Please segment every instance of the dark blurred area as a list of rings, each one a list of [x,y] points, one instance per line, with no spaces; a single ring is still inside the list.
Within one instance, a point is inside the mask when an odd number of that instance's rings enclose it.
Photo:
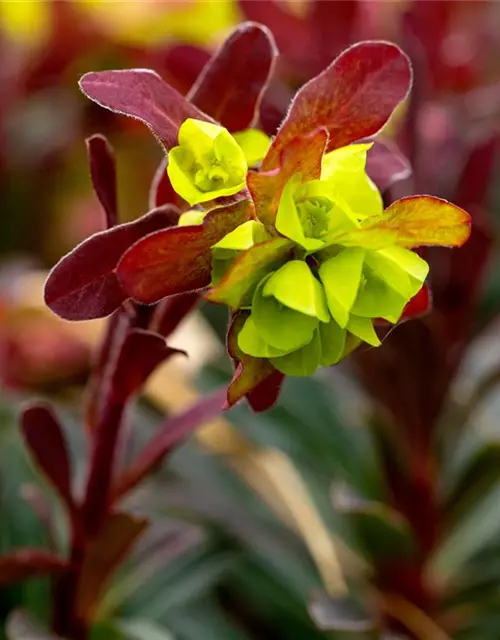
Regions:
[[[473,236],[461,250],[423,250],[430,265],[434,310],[425,318],[405,323],[390,334],[380,349],[364,350],[316,378],[289,380],[278,407],[260,416],[241,406],[184,447],[131,500],[132,506],[155,519],[151,532],[105,595],[92,639],[168,640],[341,639],[500,640],[500,534],[499,361],[500,270],[497,247],[500,230],[500,4],[494,0],[318,0],[70,1],[0,1],[0,373],[3,389],[0,411],[0,552],[22,544],[46,544],[64,537],[60,514],[23,449],[15,424],[19,403],[36,392],[59,401],[75,462],[83,458],[84,444],[78,423],[78,406],[100,324],[85,323],[76,329],[50,315],[41,301],[44,274],[66,251],[105,225],[103,213],[90,185],[84,139],[97,131],[108,136],[117,154],[122,222],[146,213],[150,186],[163,152],[143,125],[99,108],[78,91],[78,78],[89,70],[149,67],[186,94],[213,51],[237,23],[248,19],[268,25],[282,55],[261,106],[260,127],[273,136],[296,90],[325,67],[349,44],[368,38],[396,41],[413,60],[414,91],[382,133],[383,140],[397,145],[413,166],[412,174],[383,193],[386,202],[413,193],[438,195],[463,207],[473,215]],[[43,578],[0,590],[0,625],[16,607],[46,621],[50,592]],[[130,419],[139,435],[130,438],[128,455],[150,435],[160,412],[172,406],[151,388]],[[228,363],[222,358],[197,371],[199,390],[228,379]],[[223,344],[227,315],[206,307],[203,316]],[[10,640],[49,637],[28,634],[13,623],[4,636]],[[352,598],[341,595],[346,583]]]

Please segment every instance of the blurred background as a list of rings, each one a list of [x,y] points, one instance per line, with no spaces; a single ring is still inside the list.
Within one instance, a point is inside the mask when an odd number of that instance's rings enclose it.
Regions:
[[[313,378],[288,380],[277,408],[257,416],[244,405],[203,428],[130,498],[130,508],[148,514],[154,525],[108,590],[97,616],[93,638],[152,640],[282,640],[336,638],[500,640],[500,339],[500,275],[497,249],[500,231],[500,167],[497,156],[500,131],[500,5],[497,1],[441,0],[206,0],[66,1],[0,0],[0,553],[21,545],[52,544],[66,535],[59,506],[25,452],[17,428],[19,405],[27,398],[45,396],[56,402],[70,441],[75,465],[83,472],[85,441],[81,426],[81,398],[103,322],[65,324],[42,306],[43,281],[49,268],[74,245],[104,227],[104,217],[89,180],[84,138],[96,132],[107,134],[117,153],[122,223],[147,212],[149,188],[163,152],[144,126],[99,108],[78,92],[77,79],[88,70],[140,67],[152,68],[185,94],[216,47],[239,22],[252,19],[270,27],[282,56],[261,107],[260,128],[273,135],[295,91],[352,42],[374,38],[396,41],[413,59],[415,90],[381,135],[390,144],[396,144],[412,163],[414,173],[384,192],[386,202],[411,193],[428,193],[450,199],[473,214],[473,235],[460,251],[428,250],[434,306],[429,315],[396,328],[379,349],[363,349],[344,363]],[[131,415],[126,455],[131,456],[150,436],[163,413],[182,409],[201,393],[229,379],[230,367],[223,345],[227,322],[225,310],[204,306],[180,327],[171,343],[189,351],[188,361],[175,360],[157,372]],[[7,620],[16,607],[46,622],[51,598],[47,580],[39,578],[0,588],[0,638],[42,638],[17,631]]]

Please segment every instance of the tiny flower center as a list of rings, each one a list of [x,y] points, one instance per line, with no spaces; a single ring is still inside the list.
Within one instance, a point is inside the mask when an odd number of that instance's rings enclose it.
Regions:
[[[329,214],[332,208],[332,203],[327,197],[321,196],[315,196],[307,199],[297,204],[297,209],[302,228],[306,237],[315,238],[319,238],[325,234],[328,230],[329,224]]]

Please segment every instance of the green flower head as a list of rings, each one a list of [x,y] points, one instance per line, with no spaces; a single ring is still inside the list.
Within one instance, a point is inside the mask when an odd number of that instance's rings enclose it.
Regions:
[[[245,180],[248,167],[244,152],[236,141],[226,129],[218,125],[194,119],[187,119],[180,128],[178,136],[179,146],[173,148],[169,153],[168,175],[175,191],[189,203],[193,205],[212,200],[219,197],[235,194],[245,186]]]

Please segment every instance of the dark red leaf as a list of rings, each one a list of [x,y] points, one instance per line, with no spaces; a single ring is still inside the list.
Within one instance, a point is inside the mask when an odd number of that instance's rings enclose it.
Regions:
[[[392,186],[395,182],[405,179],[411,175],[411,168],[409,163],[392,142],[378,140],[368,152],[366,168],[368,174],[381,192],[384,192]]]
[[[192,103],[219,122],[231,132],[241,131],[253,125],[262,95],[274,66],[274,62],[278,52],[272,35],[266,27],[248,22],[238,26],[232,34],[228,37],[205,67],[188,95]]]
[[[411,84],[411,68],[409,59],[396,45],[379,41],[357,43],[345,51],[324,71],[301,88],[294,99],[291,108],[276,137],[262,165],[264,172],[276,168],[279,164],[281,150],[294,137],[304,135],[322,127],[326,128],[330,134],[328,150],[333,150],[374,134],[386,123],[397,105],[406,97]]]
[[[163,336],[168,337],[177,327],[188,314],[197,306],[200,301],[201,297],[200,293],[196,292],[177,295],[164,300],[156,306],[154,313],[149,326],[151,330],[156,332]]]
[[[59,573],[65,570],[67,567],[65,560],[57,555],[42,548],[22,548],[13,551],[6,555],[0,556],[0,585],[6,585],[15,582],[21,581],[35,576]]]
[[[158,466],[164,457],[183,441],[193,433],[195,429],[213,419],[223,411],[227,391],[225,387],[204,396],[194,405],[182,413],[169,418],[159,427],[154,436],[139,455],[131,467],[123,472],[116,485],[113,492],[113,500],[118,500],[134,487]]]
[[[213,210],[206,215],[202,225],[177,227],[153,233],[135,243],[124,255],[117,266],[117,275],[126,294],[139,302],[146,304],[154,303],[167,296],[202,289],[210,283],[211,253],[209,249],[225,235],[253,215],[250,201],[241,201],[228,207]]]
[[[286,10],[282,3],[271,0],[262,1],[248,0],[238,0],[239,6],[247,19],[266,25],[271,31],[276,39],[279,50],[284,57],[291,57],[295,60],[299,60],[304,57],[304,52],[310,44],[308,37],[309,35],[307,26],[305,21],[291,12]]]
[[[274,224],[279,204],[284,187],[293,175],[301,173],[303,182],[319,178],[321,174],[321,162],[328,140],[328,135],[325,129],[319,129],[303,137],[293,138],[281,149],[278,167],[270,171],[264,172],[249,171],[247,178],[247,185],[256,206],[256,214],[259,220],[265,224],[270,225]]]
[[[194,45],[188,44],[177,44],[169,47],[164,52],[160,52],[158,59],[158,66],[154,66],[162,73],[169,83],[177,89],[183,95],[187,94],[190,89],[195,82],[203,68],[210,61],[210,53],[206,50]]]
[[[180,125],[188,118],[211,120],[189,102],[179,93],[162,80],[160,76],[151,70],[141,69],[129,69],[87,73],[81,79],[79,84],[83,93],[92,100],[100,105],[113,111],[139,119],[146,124],[164,147],[168,150],[177,144],[177,135]]]
[[[113,312],[127,298],[116,277],[114,270],[123,253],[138,240],[147,235],[176,223],[179,214],[174,207],[168,205],[153,211],[139,219],[96,234],[83,242],[58,262],[49,274],[45,287],[45,302],[54,313],[68,320],[83,320],[107,316]]]
[[[310,5],[309,20],[311,36],[310,49],[315,53],[312,72],[316,73],[325,68],[342,50],[353,42],[356,28],[362,9],[362,3],[358,0],[311,0]]]
[[[81,570],[77,593],[76,612],[81,619],[88,621],[92,620],[97,606],[101,599],[103,590],[112,575],[127,556],[131,549],[144,532],[149,523],[146,519],[134,517],[124,513],[113,513],[106,519],[98,535],[88,545]]]
[[[106,138],[99,134],[95,134],[86,140],[87,150],[89,162],[91,178],[95,192],[106,214],[107,228],[110,228],[116,225],[118,220],[117,197],[117,185],[115,159],[113,150]]]
[[[71,486],[71,465],[65,438],[61,427],[49,404],[33,403],[24,409],[21,418],[21,430],[26,443],[35,461],[47,477],[61,498],[70,509],[74,508]]]

